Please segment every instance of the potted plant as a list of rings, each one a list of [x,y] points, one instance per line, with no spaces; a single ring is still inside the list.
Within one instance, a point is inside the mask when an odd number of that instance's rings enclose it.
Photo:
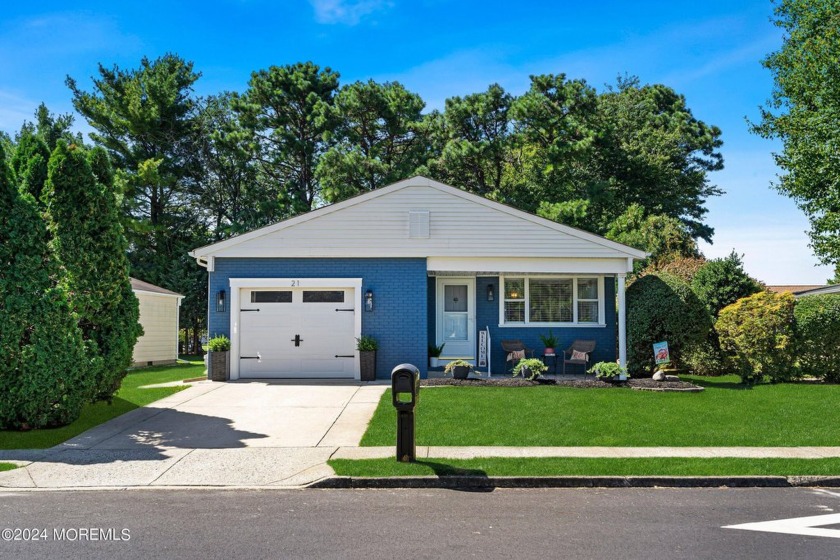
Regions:
[[[541,359],[533,358],[522,358],[516,365],[513,370],[513,377],[520,375],[529,379],[535,379],[543,374],[548,369]]]
[[[544,345],[544,355],[554,355],[556,354],[555,350],[558,340],[556,336],[554,336],[552,331],[550,328],[548,335],[544,335],[540,334],[539,336]]]
[[[438,346],[436,345],[428,345],[428,351],[430,362],[430,367],[439,367],[440,363],[439,358],[446,343],[443,343]]]
[[[447,375],[451,374],[456,379],[466,379],[474,366],[465,360],[458,359],[447,363],[444,369],[444,373]]]
[[[611,382],[617,382],[626,380],[629,376],[627,374],[625,369],[615,362],[598,362],[591,367],[588,371],[588,373],[593,373],[596,377],[596,378]]]
[[[208,358],[207,362],[208,368],[208,379],[215,381],[227,381],[229,378],[229,352],[231,343],[228,337],[224,335],[219,335],[212,338],[208,341]]]
[[[360,375],[362,381],[372,381],[376,379],[376,352],[378,349],[378,343],[376,339],[368,335],[364,335],[357,339],[357,348],[360,358]]]

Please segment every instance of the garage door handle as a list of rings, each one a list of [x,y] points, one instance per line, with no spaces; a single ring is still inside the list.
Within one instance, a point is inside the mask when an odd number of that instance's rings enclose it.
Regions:
[[[335,309],[336,312],[351,312],[355,311],[355,309]]]
[[[241,309],[240,312],[258,312],[261,310],[259,309]]]
[[[335,355],[335,358],[355,358],[355,355]]]
[[[240,359],[256,359],[258,360],[262,358],[259,356],[241,356]]]

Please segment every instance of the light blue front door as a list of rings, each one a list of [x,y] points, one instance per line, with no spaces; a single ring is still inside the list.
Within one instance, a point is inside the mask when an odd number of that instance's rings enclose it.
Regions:
[[[460,278],[442,277],[437,279],[436,294],[437,294],[436,311],[437,322],[436,339],[438,345],[445,344],[441,358],[460,358],[470,360],[475,359],[475,278]]]

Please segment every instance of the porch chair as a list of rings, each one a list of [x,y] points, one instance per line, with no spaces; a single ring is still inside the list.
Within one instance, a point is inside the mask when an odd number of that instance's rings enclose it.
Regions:
[[[594,350],[597,342],[593,340],[574,340],[570,347],[564,351],[563,360],[563,373],[566,374],[566,364],[577,365],[583,365],[585,374],[589,368],[590,355]]]
[[[534,358],[534,350],[526,347],[519,339],[500,340],[501,345],[506,357],[506,370],[508,373],[512,373],[513,369],[519,361],[520,359],[528,357]]]

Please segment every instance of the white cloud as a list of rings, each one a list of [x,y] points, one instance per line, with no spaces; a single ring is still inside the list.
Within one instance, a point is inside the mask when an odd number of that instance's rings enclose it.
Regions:
[[[0,90],[0,131],[4,131],[13,136],[20,128],[25,121],[30,121],[34,120],[34,113],[38,103],[7,91]]]
[[[388,0],[309,0],[315,11],[316,22],[324,24],[343,24],[353,26],[358,24],[362,18],[376,12],[384,11],[392,6],[392,2]]]

